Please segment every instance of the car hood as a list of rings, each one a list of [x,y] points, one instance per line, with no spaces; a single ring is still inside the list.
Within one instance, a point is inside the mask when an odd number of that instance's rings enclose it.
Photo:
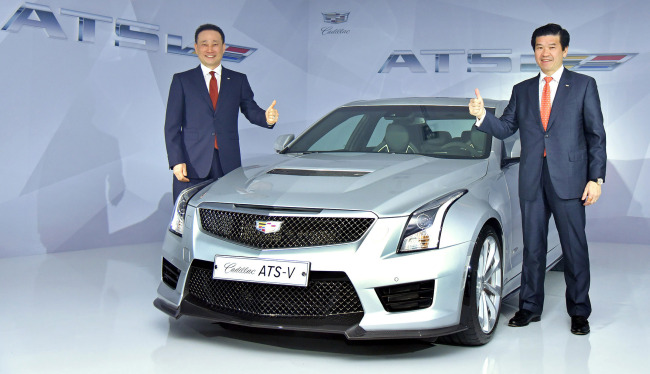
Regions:
[[[195,205],[205,202],[298,208],[372,211],[380,217],[409,215],[417,208],[444,194],[467,186],[486,174],[488,160],[441,159],[417,155],[366,153],[314,153],[310,154],[273,155],[253,165],[237,169],[223,177],[195,197],[190,204]]]

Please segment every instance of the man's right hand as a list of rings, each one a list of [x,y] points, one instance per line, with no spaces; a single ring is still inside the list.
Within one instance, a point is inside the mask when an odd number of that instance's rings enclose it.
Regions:
[[[173,167],[173,172],[175,176],[179,181],[184,182],[189,182],[189,180],[187,177],[187,170],[185,162],[180,164],[178,164]]]
[[[475,116],[479,121],[483,118],[485,114],[485,110],[483,100],[481,96],[478,88],[476,88],[475,91],[476,98],[475,99],[471,99],[469,105],[469,111],[471,115]]]

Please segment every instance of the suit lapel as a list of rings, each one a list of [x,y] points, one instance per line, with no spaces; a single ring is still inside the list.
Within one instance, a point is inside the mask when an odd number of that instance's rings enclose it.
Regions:
[[[231,75],[231,71],[223,67],[222,64],[221,79],[219,91],[219,98],[217,101],[217,106],[215,110],[215,115],[219,109],[222,105],[222,98],[226,99],[224,95],[226,95],[230,92],[232,92],[231,87],[232,82]]]
[[[222,98],[225,98],[224,94],[228,92],[229,90],[230,73],[229,73],[228,69],[224,68],[222,64],[221,79],[219,90],[219,99],[217,102],[217,106],[215,112],[216,113],[222,105],[221,106]]]
[[[200,96],[211,109],[212,107],[212,102],[210,97],[208,88],[205,81],[205,77],[203,76],[203,72],[200,65],[192,71],[192,76],[191,76],[193,83],[197,85],[198,92],[200,92]]]
[[[562,73],[553,102],[550,115],[549,122],[547,127],[547,131],[554,124],[555,120],[562,112],[564,106],[568,100],[570,96],[571,85],[572,79],[572,72],[565,68],[564,72]]]
[[[536,120],[537,125],[543,130],[543,125],[541,121],[540,106],[539,87],[539,83],[540,75],[538,74],[537,76],[529,80],[530,83],[528,88],[528,92],[529,100],[532,104],[533,116]]]

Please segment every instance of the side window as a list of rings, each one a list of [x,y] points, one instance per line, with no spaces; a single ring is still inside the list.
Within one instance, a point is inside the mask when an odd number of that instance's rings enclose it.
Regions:
[[[367,144],[367,148],[373,148],[379,145],[383,141],[386,131],[387,126],[391,121],[384,118],[380,118]]]
[[[309,148],[309,151],[329,151],[344,150],[353,132],[363,117],[364,115],[360,114],[355,116],[351,117],[337,125],[325,134]]]

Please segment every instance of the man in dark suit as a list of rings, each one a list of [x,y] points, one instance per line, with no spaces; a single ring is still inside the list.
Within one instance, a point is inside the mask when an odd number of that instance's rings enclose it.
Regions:
[[[201,63],[198,67],[184,72],[175,74],[172,81],[168,99],[165,124],[165,137],[169,166],[173,171],[173,199],[176,200],[181,191],[206,180],[216,179],[241,166],[241,159],[238,128],[238,116],[240,110],[252,124],[267,128],[273,128],[278,119],[278,111],[274,108],[276,101],[272,103],[266,111],[260,108],[254,100],[254,95],[245,75],[222,67],[221,61],[226,48],[224,34],[220,27],[210,24],[206,24],[197,28],[195,35],[195,51]]]
[[[543,307],[548,228],[551,213],[557,226],[564,259],[564,271],[566,286],[566,307],[571,319],[571,332],[578,335],[588,334],[590,330],[588,320],[591,310],[588,292],[590,284],[589,258],[585,229],[585,206],[594,204],[599,198],[606,168],[605,132],[597,87],[593,78],[563,68],[563,59],[568,54],[569,33],[557,24],[549,24],[534,30],[531,42],[541,74],[514,86],[509,103],[500,119],[486,112],[478,88],[469,105],[470,113],[476,117],[479,129],[500,139],[504,139],[519,130],[521,142],[519,185],[520,204],[522,215],[524,246],[519,309],[508,325],[518,327],[540,320]]]

